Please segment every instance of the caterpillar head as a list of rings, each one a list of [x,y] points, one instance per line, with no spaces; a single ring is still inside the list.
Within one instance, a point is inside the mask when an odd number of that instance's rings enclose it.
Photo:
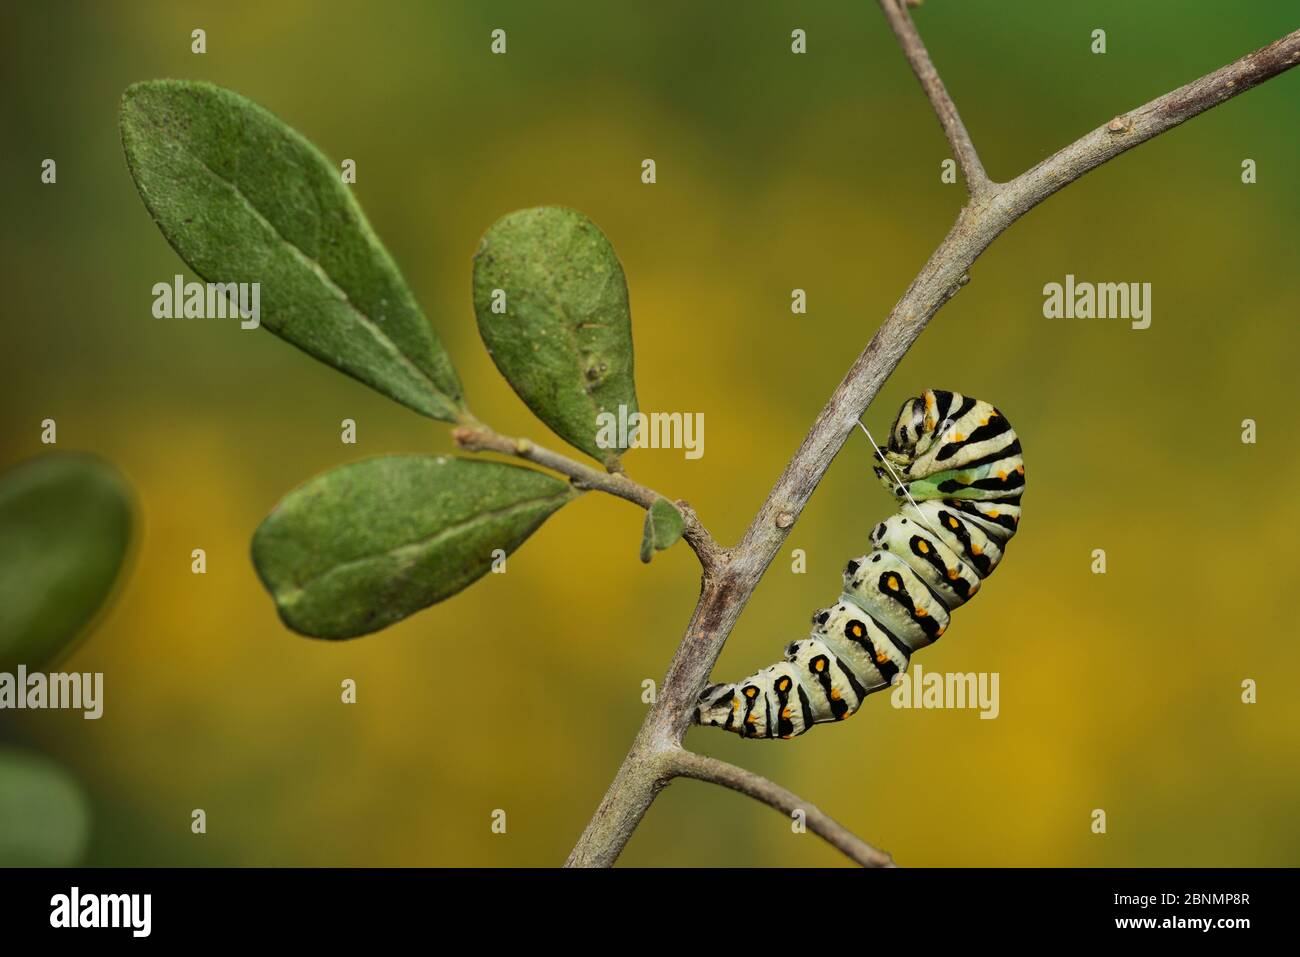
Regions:
[[[726,727],[730,729],[736,722],[739,705],[739,698],[735,684],[712,684],[705,688],[699,696],[694,716],[694,722],[701,725]]]
[[[927,408],[925,395],[910,398],[903,403],[892,427],[887,450],[903,457],[911,457],[925,430]]]

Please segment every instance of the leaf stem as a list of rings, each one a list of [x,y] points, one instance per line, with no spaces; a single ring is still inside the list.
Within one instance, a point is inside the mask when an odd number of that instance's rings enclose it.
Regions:
[[[622,472],[604,472],[539,445],[526,438],[514,438],[502,435],[486,425],[478,424],[461,426],[453,430],[453,438],[460,449],[473,452],[494,452],[519,458],[568,476],[575,487],[582,490],[597,490],[624,499],[648,510],[658,498],[668,498],[631,479]],[[714,576],[728,561],[727,552],[719,546],[703,525],[693,508],[683,500],[674,500],[684,519],[683,537],[697,555],[706,577]]]

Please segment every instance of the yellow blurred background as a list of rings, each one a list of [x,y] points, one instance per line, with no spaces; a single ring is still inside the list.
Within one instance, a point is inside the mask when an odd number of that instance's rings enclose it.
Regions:
[[[10,5],[0,39],[7,147],[1,155],[7,339],[0,365],[0,468],[41,452],[39,421],[57,419],[60,450],[92,450],[117,464],[134,484],[144,513],[128,583],[99,628],[61,668],[106,672],[104,718],[45,712],[3,715],[0,740],[41,748],[83,779],[94,803],[90,864],[551,865],[564,860],[642,721],[641,681],[661,678],[696,598],[697,566],[684,546],[639,564],[640,512],[590,494],[553,517],[499,575],[378,635],[337,644],[305,639],[283,628],[247,557],[251,532],[284,493],[322,470],[371,454],[449,451],[449,433],[275,339],[228,323],[153,320],[151,286],[186,270],[149,219],[123,163],[116,123],[117,98],[131,81],[157,77],[207,78],[262,103],[338,160],[357,160],[356,195],[454,357],[474,413],[504,431],[560,446],[500,379],[476,336],[469,263],[481,232],[510,209],[560,203],[588,213],[615,243],[629,278],[642,409],[705,413],[705,456],[642,449],[624,460],[633,477],[693,504],[718,538],[735,541],[835,384],[949,226],[964,188],[939,182],[947,145],[874,2],[829,3],[298,3]],[[1002,567],[941,643],[916,659],[925,670],[999,672],[1002,712],[895,710],[881,693],[853,721],[786,743],[755,743],[696,728],[687,744],[774,777],[908,865],[1293,865],[1300,862],[1299,654],[1291,609],[1300,453],[1294,431],[1300,73],[1286,75],[1107,165],[1030,214],[992,247],[888,383],[866,420],[882,433],[903,398],[926,387],[954,388],[997,403],[1021,434],[1028,468],[1024,523]],[[913,14],[994,178],[1007,179],[1098,124],[1296,28],[1286,4],[928,2]],[[715,678],[732,680],[772,661],[837,592],[840,568],[894,506],[871,476],[867,442],[849,442],[728,642]],[[624,854],[627,865],[839,865],[840,856],[747,797],[684,781],[661,796]],[[1152,283],[1153,325],[1042,318],[1043,285],[1078,280]],[[807,289],[808,315],[790,314],[791,289]],[[358,421],[358,445],[340,444],[342,418]],[[490,55],[489,32],[507,30],[508,54]],[[208,574],[190,574],[190,551],[207,549]],[[790,53],[791,29],[807,30],[808,54]],[[190,834],[191,809],[207,811],[208,834]],[[45,157],[58,161],[57,185],[39,183]],[[1258,420],[1258,444],[1241,443],[1242,419]],[[358,681],[357,704],[340,703],[342,679]],[[1240,703],[1244,678],[1258,681],[1258,704]],[[192,29],[207,30],[207,54],[190,53]],[[1089,52],[1093,29],[1107,30],[1107,54]],[[640,182],[642,159],[656,159],[658,183]],[[1092,809],[1107,811],[1108,833],[1091,833]],[[807,551],[807,574],[791,573],[792,549]],[[1090,572],[1095,548],[1107,550],[1108,574]],[[1243,159],[1257,161],[1258,183],[1241,183]],[[489,830],[496,808],[507,811],[507,834]]]

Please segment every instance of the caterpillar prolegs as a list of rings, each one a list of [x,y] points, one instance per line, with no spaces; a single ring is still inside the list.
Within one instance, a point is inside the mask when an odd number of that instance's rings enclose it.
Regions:
[[[944,390],[929,390],[903,404],[875,473],[905,507],[875,527],[871,533],[872,551],[846,563],[842,593],[836,603],[814,614],[811,637],[789,644],[785,659],[736,683],[711,685],[702,692],[694,716],[695,723],[719,727],[752,738],[792,738],[819,723],[838,721],[855,714],[868,694],[888,687],[896,675],[907,670],[911,654],[945,634],[951,611],[972,598],[999,563],[1007,543],[1017,530],[1025,475],[1020,442],[1006,418],[989,403]]]

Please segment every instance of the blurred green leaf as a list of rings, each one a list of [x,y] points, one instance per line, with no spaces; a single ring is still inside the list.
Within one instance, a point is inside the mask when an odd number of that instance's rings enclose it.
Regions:
[[[628,293],[623,269],[609,241],[589,219],[572,209],[543,207],[513,212],[495,223],[484,236],[474,261],[474,302],[480,333],[496,365],[530,409],[566,441],[608,465],[615,464],[628,442],[597,443],[600,413],[629,417],[637,412]]]
[[[133,84],[123,95],[120,115],[121,135],[129,167],[145,205],[170,244],[198,275],[211,282],[260,282],[261,324],[284,340],[426,416],[452,422],[463,414],[462,387],[442,344],[426,320],[392,260],[375,235],[336,167],[296,131],[250,100],[209,83],[159,80]]]
[[[577,495],[567,483],[535,470],[496,462],[443,457],[389,456],[363,460],[328,471],[289,493],[256,530],[252,545],[253,560],[287,627],[313,637],[341,639],[377,631],[465,588],[491,569],[495,549],[509,555],[552,513]]]
[[[56,453],[34,458],[0,474],[0,670],[12,670],[19,662],[35,668],[54,658],[80,633],[108,597],[127,551],[132,523],[131,492],[114,468],[90,456]]]
[[[650,562],[654,551],[666,550],[683,537],[684,517],[675,505],[662,497],[656,499],[647,511],[644,526],[640,554],[641,561],[646,563]]]
[[[44,757],[8,749],[0,749],[0,867],[65,867],[77,865],[80,861],[88,839],[90,817],[88,803],[80,787],[70,774]]]

